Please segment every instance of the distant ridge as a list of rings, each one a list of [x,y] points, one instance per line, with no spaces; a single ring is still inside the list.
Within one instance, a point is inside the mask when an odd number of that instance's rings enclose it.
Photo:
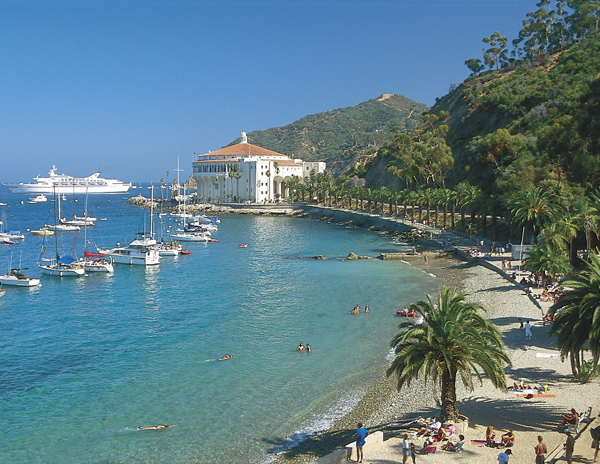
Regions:
[[[391,129],[396,126],[412,130],[421,120],[423,112],[429,110],[428,106],[397,94],[384,94],[379,97],[350,107],[333,110],[304,117],[286,126],[248,133],[248,141],[253,144],[308,161],[325,161],[329,170],[336,176],[353,167],[362,156],[377,149],[392,140]],[[239,137],[229,145],[239,143]]]

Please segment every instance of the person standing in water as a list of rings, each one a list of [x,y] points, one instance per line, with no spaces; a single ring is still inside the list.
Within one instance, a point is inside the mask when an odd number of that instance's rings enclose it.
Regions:
[[[311,353],[311,348],[309,344],[307,342],[306,347],[306,351],[309,353]]]

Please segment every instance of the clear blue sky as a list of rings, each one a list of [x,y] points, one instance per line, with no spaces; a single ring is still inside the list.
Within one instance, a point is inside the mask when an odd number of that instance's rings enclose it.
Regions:
[[[429,105],[470,74],[463,61],[482,57],[483,39],[497,30],[511,41],[516,37],[527,12],[536,10],[535,0],[149,0],[0,0],[0,181],[27,181],[36,174],[45,174],[54,163],[60,172],[81,176],[101,170],[103,176],[136,181],[157,181],[169,171],[172,180],[179,155],[183,179],[190,175],[194,154],[222,148],[241,133],[283,126],[309,114],[355,105],[385,93],[396,93]]]

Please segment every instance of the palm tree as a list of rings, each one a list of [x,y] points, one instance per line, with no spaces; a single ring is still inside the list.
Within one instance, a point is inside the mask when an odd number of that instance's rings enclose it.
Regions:
[[[575,214],[568,213],[563,216],[559,222],[559,226],[565,239],[568,243],[570,261],[574,267],[577,263],[577,249],[574,243],[580,229]]]
[[[555,279],[557,274],[565,275],[572,270],[568,257],[559,249],[554,248],[545,242],[543,245],[537,245],[527,253],[524,263],[527,269],[543,274],[547,272],[553,281]]]
[[[438,198],[440,205],[444,205],[444,214],[443,227],[446,228],[447,226],[447,220],[449,205],[452,200],[452,191],[444,188],[438,190]],[[438,219],[436,217],[436,224],[438,223]]]
[[[480,303],[469,303],[465,301],[466,293],[457,293],[453,290],[443,287],[436,306],[429,295],[426,300],[410,304],[410,308],[423,317],[423,324],[416,324],[407,320],[402,322],[399,327],[400,331],[392,340],[391,345],[395,349],[396,357],[387,372],[388,376],[396,373],[398,381],[397,386],[398,390],[416,380],[423,373],[426,380],[431,375],[437,402],[436,386],[441,385],[442,421],[459,420],[459,412],[456,403],[456,381],[459,376],[464,385],[473,392],[472,371],[481,382],[481,373],[485,374],[496,388],[506,390],[504,367],[510,364],[510,360],[505,352],[499,329],[490,322],[482,317],[479,311],[485,309]]]
[[[597,367],[600,357],[600,258],[594,252],[590,257],[590,261],[586,263],[586,269],[565,279],[563,285],[573,290],[564,293],[552,307],[550,311],[556,320],[549,331],[557,336],[556,342],[561,352],[563,359],[569,356],[573,375],[585,383],[589,380]],[[588,347],[592,353],[592,359],[586,369],[581,368],[586,365],[583,354]]]
[[[524,191],[518,192],[508,205],[512,216],[512,222],[522,225],[527,225],[532,227],[536,242],[540,230],[548,223],[556,219],[558,206],[553,204],[554,200],[552,193],[541,187],[536,187]]]

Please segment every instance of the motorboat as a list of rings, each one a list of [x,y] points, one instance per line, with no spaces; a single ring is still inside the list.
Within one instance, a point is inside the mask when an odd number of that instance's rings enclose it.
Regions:
[[[41,285],[40,279],[27,277],[20,272],[21,269],[9,269],[8,273],[4,275],[0,276],[0,283],[4,285],[10,286],[27,287],[35,287]]]
[[[182,249],[181,245],[175,242],[171,241],[172,242],[158,242],[157,245],[160,256],[178,256]]]
[[[34,183],[5,184],[13,193],[20,194],[46,194],[55,192],[59,194],[71,193],[76,194],[94,193],[111,194],[126,193],[131,187],[131,183],[125,183],[116,179],[109,179],[101,178],[99,171],[87,177],[78,178],[68,175],[56,173],[57,168],[53,165],[51,170],[48,173],[48,177],[37,176],[33,178]]]
[[[5,289],[0,288],[0,298],[4,296],[5,295],[6,291]]]
[[[107,250],[101,250],[113,259],[114,263],[134,265],[156,265],[160,263],[160,256],[156,240],[150,236],[145,234],[140,234],[141,237],[132,241],[127,247],[118,247]]]
[[[29,231],[32,235],[47,236],[54,235],[55,233],[56,232],[45,227],[44,227],[40,229],[33,229]]]
[[[194,242],[209,242],[210,237],[207,233],[193,232],[181,232],[177,233],[171,233],[170,236],[173,240],[179,241]]]
[[[39,203],[46,202],[48,201],[47,197],[43,194],[39,194],[39,195],[29,199],[28,203],[30,204],[34,204]]]

